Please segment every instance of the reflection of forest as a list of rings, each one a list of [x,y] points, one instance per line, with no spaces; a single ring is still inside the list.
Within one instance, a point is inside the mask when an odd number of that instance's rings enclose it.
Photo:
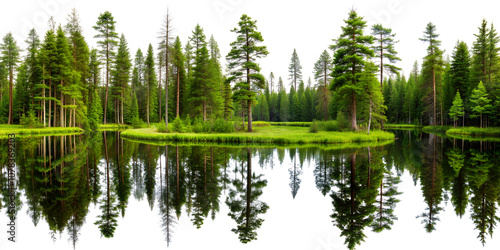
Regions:
[[[291,149],[221,147],[209,146],[158,146],[141,144],[124,140],[115,132],[67,136],[53,136],[19,139],[17,145],[17,159],[19,184],[17,213],[24,205],[35,226],[42,219],[48,222],[54,240],[58,233],[66,231],[75,246],[91,204],[99,208],[98,218],[94,223],[104,237],[112,237],[118,225],[118,217],[125,217],[130,195],[137,200],[145,200],[152,209],[157,206],[167,245],[171,241],[175,225],[183,212],[187,215],[195,227],[201,228],[207,218],[215,220],[223,204],[229,208],[229,216],[236,223],[231,228],[243,244],[256,239],[269,205],[260,198],[268,182],[264,175],[255,173],[257,168],[272,169],[275,163],[283,162],[288,151],[291,163],[288,167],[290,191],[294,199],[299,192],[305,161],[313,162],[316,187],[323,196],[331,198],[333,207],[331,217],[335,226],[339,228],[347,246],[352,249],[365,239],[365,229],[377,232],[389,230],[397,219],[394,212],[399,201],[398,185],[400,176],[406,171],[421,188],[427,209],[416,215],[423,221],[425,231],[431,232],[439,226],[439,215],[446,201],[451,201],[455,212],[460,218],[469,210],[480,240],[484,244],[492,234],[499,219],[496,215],[500,196],[500,170],[497,163],[500,154],[493,142],[473,142],[454,139],[447,139],[414,131],[406,131],[397,133],[398,141],[387,146],[329,150],[315,147]],[[0,159],[1,209],[6,206],[8,196],[6,186],[6,159]],[[7,149],[5,140],[0,142],[0,152]],[[21,193],[26,194],[25,205],[19,197]]]

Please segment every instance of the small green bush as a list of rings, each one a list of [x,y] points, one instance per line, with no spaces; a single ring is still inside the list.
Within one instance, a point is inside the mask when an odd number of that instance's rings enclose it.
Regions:
[[[321,130],[329,132],[340,131],[340,127],[338,122],[334,120],[329,120],[331,121],[325,121],[320,123],[321,129]]]
[[[311,124],[309,131],[309,132],[313,133],[317,133],[318,131],[318,126],[316,120],[314,120]]]
[[[192,132],[192,125],[191,120],[189,115],[187,115],[187,116],[184,120],[184,125],[183,123],[184,128],[184,132],[188,133]]]
[[[42,128],[43,126],[38,120],[35,115],[35,113],[33,109],[29,111],[28,110],[28,114],[27,118],[23,113],[20,119],[20,124],[31,129],[32,128]]]
[[[167,128],[165,124],[165,121],[163,119],[158,123],[156,125],[157,131],[162,133],[166,133],[167,132]]]
[[[133,125],[131,126],[135,128],[139,128],[143,127],[144,123],[140,118],[134,118],[132,121],[131,125]]]
[[[342,111],[339,111],[337,114],[337,118],[336,120],[338,124],[340,130],[343,130],[349,127],[349,121],[348,121],[346,116],[345,115]]]
[[[221,118],[217,118],[213,124],[212,128],[212,132],[217,133],[230,133],[235,131],[233,130],[235,130],[232,122],[230,121],[225,121],[225,120]]]
[[[173,131],[179,133],[183,133],[184,131],[183,127],[183,123],[180,117],[178,116],[177,116],[174,121],[173,124]]]

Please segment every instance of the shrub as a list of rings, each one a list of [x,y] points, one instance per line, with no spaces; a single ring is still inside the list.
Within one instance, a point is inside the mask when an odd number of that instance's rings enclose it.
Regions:
[[[316,120],[315,120],[311,123],[310,127],[309,132],[313,133],[317,133],[318,131],[318,126]]]
[[[192,131],[195,133],[199,133],[203,132],[203,123],[199,118],[198,116],[194,121],[192,128]]]
[[[166,133],[167,132],[167,128],[165,124],[165,121],[163,119],[157,124],[156,125],[157,131],[162,133]]]
[[[44,126],[40,123],[39,122],[36,117],[35,114],[34,110],[33,109],[29,111],[28,110],[28,114],[27,118],[23,113],[20,119],[20,124],[31,129],[32,128],[40,128]]]
[[[334,120],[329,120],[331,121],[327,121],[321,122],[321,130],[327,131],[330,132],[336,131],[340,131],[340,127],[338,122]]]
[[[184,120],[184,132],[188,133],[192,132],[192,125],[191,120],[189,115],[187,115],[187,116]]]
[[[225,121],[224,119],[220,118],[219,118],[214,121],[212,128],[212,132],[219,133],[229,133],[234,132],[234,127],[231,121]]]
[[[339,129],[342,130],[343,130],[349,127],[349,121],[348,121],[346,116],[345,115],[342,111],[340,111],[337,113],[337,117],[336,121],[338,122]]]
[[[178,116],[174,119],[173,126],[173,131],[179,133],[183,133],[184,131],[183,127],[183,123],[180,117]]]
[[[131,125],[135,128],[140,128],[142,127],[144,123],[141,119],[136,117],[136,118],[133,119]]]

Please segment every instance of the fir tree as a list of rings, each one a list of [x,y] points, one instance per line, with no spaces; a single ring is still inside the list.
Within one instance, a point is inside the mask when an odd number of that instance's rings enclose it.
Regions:
[[[458,119],[464,115],[464,111],[462,99],[461,99],[459,90],[457,90],[455,97],[453,101],[453,105],[450,109],[449,115],[452,117],[454,123],[454,127],[456,127],[457,123],[456,122]]]
[[[291,61],[289,67],[289,80],[291,80],[291,83],[295,90],[296,88],[297,90],[297,82],[301,80],[302,78],[302,66],[301,66],[299,58],[297,54],[296,50],[295,48],[292,54]]]
[[[351,117],[351,129],[358,130],[356,117],[357,109],[356,99],[362,89],[357,84],[364,66],[365,61],[365,57],[374,55],[373,50],[369,47],[373,42],[373,37],[368,35],[367,36],[363,35],[363,30],[366,26],[366,21],[364,21],[362,17],[359,17],[355,11],[351,9],[348,19],[344,21],[347,25],[342,28],[342,33],[339,38],[335,40],[336,44],[331,46],[334,51],[334,64],[335,66],[332,73],[333,80],[332,89],[340,93],[343,98],[348,101],[351,107],[350,111]]]
[[[118,35],[115,31],[115,24],[116,22],[110,12],[107,11],[99,15],[96,25],[92,27],[96,30],[98,34],[93,38],[98,38],[102,39],[97,42],[101,49],[99,52],[104,59],[106,67],[105,66],[106,74],[105,101],[104,102],[104,117],[103,123],[106,124],[107,120],[106,116],[107,112],[108,96],[109,76],[110,72],[110,66],[115,55],[114,47],[118,45]]]
[[[260,68],[256,61],[256,60],[265,56],[269,53],[267,50],[266,46],[258,46],[257,44],[264,41],[263,40],[261,33],[257,31],[256,21],[253,20],[248,16],[244,14],[241,18],[237,28],[232,29],[231,31],[237,34],[237,40],[231,43],[231,50],[226,58],[229,61],[228,68],[230,72],[229,82],[236,82],[234,96],[241,102],[246,102],[248,117],[248,132],[252,132],[252,122],[251,107],[255,100],[255,93],[252,89],[252,84],[256,86],[259,90],[265,88],[265,78],[260,73]]]
[[[487,96],[487,91],[482,82],[480,82],[478,86],[472,92],[472,96],[471,94],[470,100],[472,111],[471,118],[474,118],[479,117],[480,119],[480,126],[482,129],[483,125],[483,114],[487,114],[489,113],[492,106],[489,104],[491,101]]]

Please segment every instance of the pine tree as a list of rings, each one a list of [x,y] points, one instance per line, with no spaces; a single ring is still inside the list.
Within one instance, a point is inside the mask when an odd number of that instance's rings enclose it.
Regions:
[[[393,74],[397,74],[402,69],[393,64],[401,60],[397,55],[394,46],[398,41],[393,40],[395,36],[390,28],[384,28],[381,24],[377,24],[372,26],[372,34],[375,40],[373,48],[375,52],[375,57],[380,58],[379,65],[381,92],[383,88],[383,79],[384,71],[388,71]],[[383,129],[383,121],[380,121],[382,129]],[[387,58],[388,62],[383,60]]]
[[[107,121],[106,114],[107,116],[108,91],[110,71],[110,66],[115,55],[114,47],[118,45],[118,35],[115,31],[115,24],[116,22],[110,12],[106,11],[99,16],[95,26],[92,26],[98,34],[93,38],[98,38],[102,39],[97,42],[101,49],[99,52],[102,56],[104,58],[106,74],[105,100],[104,103],[104,118],[103,122],[105,125]]]
[[[483,18],[481,25],[478,29],[478,34],[474,34],[477,40],[473,43],[472,54],[473,54],[472,59],[471,82],[472,85],[469,88],[467,96],[470,96],[470,94],[475,87],[475,83],[481,82],[488,82],[487,76],[488,56],[488,34],[490,31],[487,26],[487,21]]]
[[[318,111],[321,111],[323,114],[323,118],[325,121],[328,120],[328,106],[331,96],[328,86],[331,80],[332,60],[327,50],[324,50],[317,61],[314,66],[314,77],[317,82],[317,87],[318,93],[320,98],[318,106]]]
[[[454,123],[454,127],[456,127],[457,123],[456,122],[458,119],[464,115],[464,111],[462,99],[460,96],[460,93],[458,89],[455,96],[455,97],[453,101],[453,105],[450,109],[449,115],[452,117]]]
[[[385,121],[388,119],[384,116],[384,112],[387,108],[384,103],[382,92],[379,87],[378,82],[376,78],[375,73],[377,69],[376,65],[371,62],[367,62],[364,70],[360,78],[360,84],[363,90],[362,101],[363,106],[363,110],[368,114],[368,127],[367,134],[369,134],[372,123],[372,119],[375,119],[377,121]]]
[[[68,35],[72,57],[71,63],[75,72],[75,74],[71,83],[71,90],[69,94],[71,96],[72,106],[75,108],[70,111],[72,115],[70,119],[71,123],[70,126],[76,126],[77,121],[80,126],[86,127],[88,123],[87,118],[87,104],[89,92],[87,88],[89,84],[88,82],[89,76],[89,48],[83,36],[83,31],[80,25],[79,15],[74,8],[68,16],[67,20],[68,22],[65,27],[66,32]]]
[[[1,55],[0,59],[7,69],[9,77],[9,107],[8,124],[13,124],[13,88],[14,72],[16,69],[20,60],[19,56],[20,50],[12,34],[10,32],[5,35],[3,39],[3,43],[0,45]]]
[[[489,104],[491,101],[487,96],[487,91],[482,82],[480,82],[478,86],[472,92],[472,96],[471,94],[470,100],[472,111],[472,113],[470,117],[473,118],[480,117],[480,126],[482,129],[483,125],[483,114],[488,114],[493,105]]]
[[[116,92],[115,96],[115,100],[116,122],[124,124],[124,96],[129,86],[130,75],[130,71],[132,66],[128,44],[126,40],[124,35],[122,33],[120,40],[116,56],[114,63],[113,76],[114,83],[114,88]]]
[[[157,111],[156,102],[156,97],[155,92],[157,83],[156,79],[157,79],[155,71],[155,63],[153,51],[153,47],[150,43],[149,45],[146,58],[144,62],[145,78],[146,85],[147,91],[146,105],[147,113],[147,120],[148,128],[150,125],[150,121],[156,121],[157,119],[156,114],[157,116],[156,109]]]
[[[279,114],[280,122],[287,122],[289,121],[290,107],[290,103],[285,91],[283,90],[278,94],[280,95],[278,99],[279,99],[280,103],[279,108]]]
[[[252,89],[252,83],[259,89],[263,89],[265,86],[265,79],[260,73],[260,68],[256,61],[259,58],[265,57],[268,53],[266,46],[258,46],[257,44],[264,41],[263,40],[261,33],[257,31],[256,21],[253,20],[248,16],[244,14],[240,19],[239,28],[234,28],[231,31],[237,34],[237,40],[231,43],[231,49],[226,58],[229,61],[228,68],[230,72],[229,82],[236,82],[234,95],[239,102],[246,101],[248,117],[248,132],[252,132],[252,122],[251,107],[255,100],[255,93]]]
[[[441,41],[437,40],[438,36],[439,36],[436,32],[436,26],[431,23],[428,23],[424,32],[424,37],[419,40],[430,43],[427,49],[428,54],[424,58],[424,62],[422,66],[431,71],[431,79],[427,81],[431,84],[432,108],[432,118],[433,116],[432,124],[435,125],[437,124],[437,117],[436,113],[437,105],[437,85],[436,75],[443,71],[442,67],[443,67],[442,51],[439,48]]]
[[[162,28],[160,34],[161,41],[160,43],[160,47],[165,57],[164,64],[165,62],[165,76],[166,74],[165,83],[165,125],[168,130],[168,99],[169,77],[170,77],[169,72],[169,64],[170,62],[169,57],[171,53],[170,48],[171,40],[173,40],[172,31],[173,31],[172,24],[172,18],[168,8],[167,9],[166,14],[162,24]],[[160,76],[161,79],[161,73]]]
[[[347,25],[342,28],[342,33],[339,38],[340,39],[335,40],[336,44],[331,46],[334,51],[334,69],[332,73],[333,80],[332,89],[341,94],[343,98],[349,102],[351,106],[350,112],[351,116],[351,125],[352,129],[357,130],[357,124],[356,117],[357,109],[356,98],[361,89],[357,84],[361,75],[365,62],[365,57],[374,55],[373,50],[369,47],[373,42],[373,37],[368,35],[367,36],[363,35],[363,30],[366,26],[366,21],[364,21],[362,17],[359,17],[355,11],[351,9],[348,19],[344,21]]]
[[[295,48],[292,54],[291,61],[289,67],[289,80],[291,80],[291,83],[295,90],[296,89],[297,91],[297,82],[301,80],[302,78],[302,66],[301,66],[299,58],[297,54],[296,50]]]
[[[272,71],[269,76],[269,84],[271,93],[273,93],[274,82],[275,76],[274,78],[274,74]]]
[[[65,108],[73,108],[75,107],[65,105],[65,94],[69,94],[70,90],[70,86],[67,86],[73,78],[75,73],[71,64],[71,52],[69,47],[69,43],[61,26],[60,25],[57,31],[56,44],[57,51],[55,69],[55,74],[54,80],[59,83],[60,94],[60,98],[58,103],[60,106],[60,114],[59,116],[60,120],[59,124],[62,128],[66,126],[65,116]]]
[[[179,37],[176,37],[173,47],[172,63],[175,72],[174,75],[175,88],[174,86],[175,93],[174,97],[175,105],[175,111],[176,117],[179,116],[184,115],[185,111],[185,100],[187,97],[187,84],[185,64],[186,60],[182,50],[182,45]]]
[[[499,66],[500,59],[498,54],[500,50],[499,43],[500,42],[500,38],[497,33],[492,23],[488,33],[488,40],[487,42],[488,46],[487,51],[487,59],[488,63],[487,66],[488,84],[493,83],[498,74]]]
[[[30,105],[30,109],[34,109],[43,105],[35,104],[35,97],[39,96],[38,90],[41,89],[44,91],[44,86],[41,85],[43,76],[42,74],[41,53],[40,49],[41,43],[38,35],[35,29],[31,29],[25,42],[27,43],[27,51],[28,53],[25,60],[27,69],[28,79],[29,85],[27,90],[29,95],[31,104],[27,103]],[[42,114],[37,115],[42,118],[42,115],[45,110],[42,110]]]
[[[451,80],[450,78],[451,89],[455,92],[459,91],[462,95],[462,99],[465,99],[465,95],[468,91],[470,75],[470,64],[471,66],[470,60],[469,51],[466,43],[462,41],[458,41],[453,52],[451,65],[450,72]]]

